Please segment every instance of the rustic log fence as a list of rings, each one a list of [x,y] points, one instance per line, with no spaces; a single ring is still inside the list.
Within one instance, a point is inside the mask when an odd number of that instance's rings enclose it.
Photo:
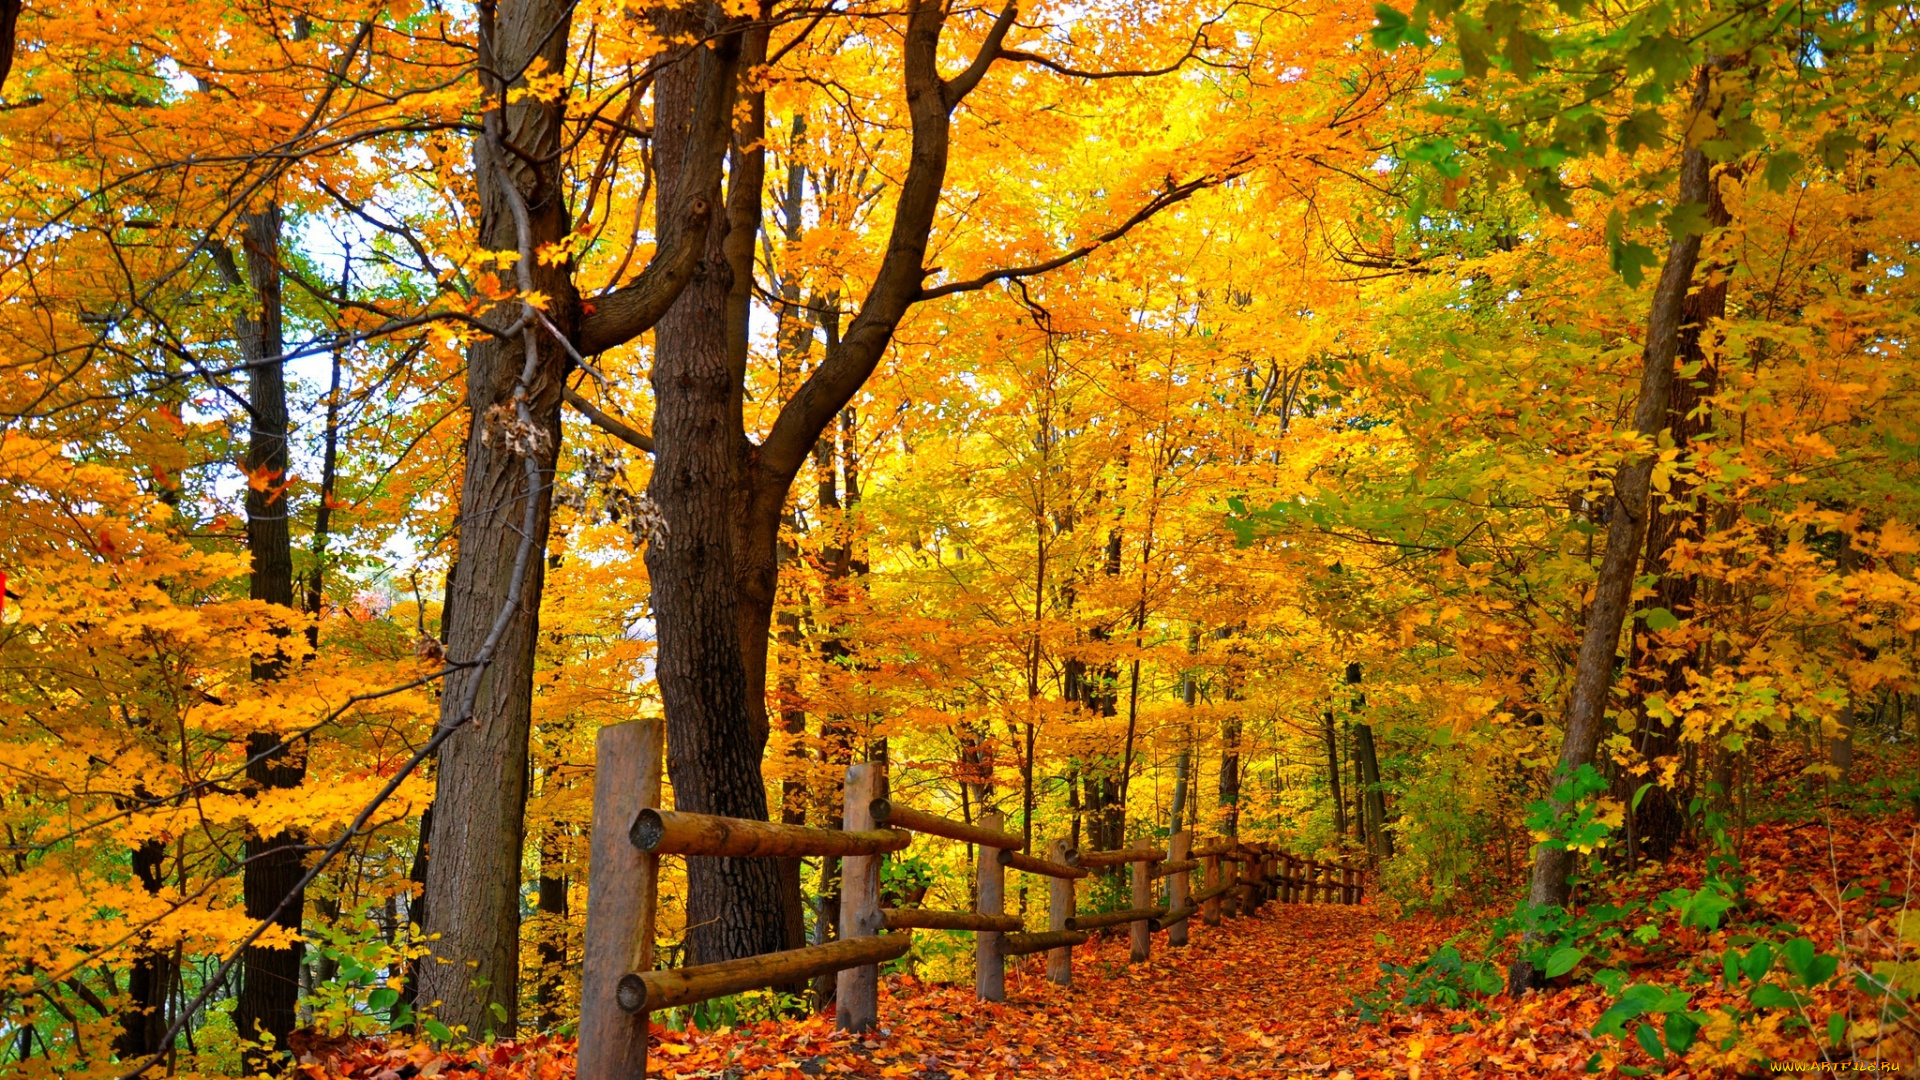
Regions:
[[[659,721],[638,721],[601,729],[593,807],[578,1060],[578,1080],[645,1080],[649,1013],[837,972],[836,1021],[844,1031],[866,1031],[877,1024],[878,966],[908,953],[913,930],[957,930],[976,934],[976,995],[983,1000],[1004,1000],[1006,960],[1045,951],[1047,979],[1063,986],[1072,983],[1072,950],[1099,928],[1127,925],[1132,963],[1149,960],[1154,931],[1166,930],[1170,947],[1188,944],[1187,924],[1196,916],[1209,925],[1252,914],[1267,902],[1357,904],[1364,898],[1359,870],[1298,858],[1270,844],[1218,837],[1196,847],[1185,830],[1169,837],[1168,846],[1080,852],[1054,840],[1043,859],[1021,851],[1024,839],[1006,831],[1000,814],[984,814],[979,825],[957,822],[895,803],[885,796],[880,764],[855,764],[846,772],[843,829],[822,829],[660,809],[663,733]],[[655,970],[653,952],[659,857],[667,855],[779,858],[836,857],[842,858],[841,940],[797,949],[680,969]],[[909,845],[915,832],[962,841],[978,848],[974,911],[881,907],[879,861]],[[1021,918],[1004,912],[1005,872],[1010,869],[1049,878],[1047,931],[1023,933]],[[1131,909],[1079,916],[1074,884],[1095,870],[1125,866],[1131,878]],[[1153,882],[1167,880],[1165,903],[1155,903]]]

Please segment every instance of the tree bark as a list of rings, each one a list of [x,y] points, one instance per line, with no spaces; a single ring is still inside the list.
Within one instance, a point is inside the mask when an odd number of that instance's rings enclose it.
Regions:
[[[157,1054],[163,1049],[162,1040],[169,1026],[166,1010],[167,997],[174,979],[174,966],[171,951],[149,947],[144,941],[136,952],[129,976],[127,1005],[120,1013],[121,1030],[115,1041],[115,1052],[122,1062],[136,1061]],[[133,850],[131,863],[134,874],[148,894],[157,894],[164,885],[163,872],[166,844],[158,839],[149,839]]]
[[[1372,728],[1367,724],[1356,724],[1355,729],[1357,755],[1364,786],[1363,791],[1369,841],[1376,860],[1383,861],[1393,856],[1392,836],[1384,829],[1386,814],[1385,794],[1382,789]]]
[[[1676,380],[1671,388],[1666,422],[1675,448],[1684,453],[1713,426],[1703,403],[1718,392],[1720,371],[1704,344],[1711,323],[1726,316],[1729,282],[1721,266],[1685,297],[1676,353],[1676,368],[1698,367],[1693,376]],[[1631,858],[1648,857],[1663,860],[1671,856],[1685,831],[1688,791],[1658,781],[1664,760],[1682,751],[1679,721],[1663,722],[1646,714],[1644,694],[1636,694],[1640,702],[1633,740],[1637,754],[1653,767],[1653,783],[1632,813]],[[1663,608],[1682,622],[1694,616],[1700,583],[1695,575],[1666,567],[1674,542],[1689,534],[1698,540],[1708,529],[1708,507],[1698,499],[1689,512],[1676,510],[1691,496],[1685,481],[1678,479],[1665,496],[1650,495],[1644,571],[1658,576],[1654,596],[1644,603],[1645,609]],[[1659,660],[1653,690],[1668,701],[1689,689],[1688,672],[1698,667],[1699,649],[1688,647]],[[1730,225],[1731,216],[1717,184],[1707,185],[1707,224],[1716,229]],[[1638,669],[1650,643],[1647,630],[1633,633],[1633,669]],[[1615,794],[1629,805],[1642,778],[1627,774]]]
[[[440,724],[459,724],[470,691],[475,692],[471,723],[438,751],[435,811],[425,892],[429,899],[426,928],[432,953],[421,966],[417,1008],[475,1040],[490,1032],[512,1037],[518,1024],[520,909],[534,659],[546,561],[536,550],[518,604],[485,671],[456,670],[447,676],[442,692]],[[542,548],[550,520],[551,482],[527,491],[522,457],[497,417],[511,409],[525,358],[522,342],[485,339],[469,349],[466,397],[470,419],[458,518],[459,552],[452,577],[448,656],[455,663],[479,654],[511,590],[526,501],[535,499],[535,528]],[[555,0],[529,0],[481,9],[481,63],[487,95],[502,109],[503,138],[541,164],[536,167],[475,139],[475,161],[481,212],[479,243],[486,250],[517,250],[520,240],[506,183],[514,183],[526,204],[533,247],[563,242],[572,228],[558,165],[565,105],[528,98],[501,108],[506,92],[491,72],[524,72],[538,57],[549,71],[564,71],[571,7]],[[525,393],[542,442],[537,455],[542,478],[550,478],[558,450],[560,393],[569,358],[562,343],[540,334],[538,367]],[[568,264],[536,265],[528,268],[535,288],[549,296],[546,315],[564,334],[576,331],[581,307]]]
[[[1346,811],[1341,782],[1341,771],[1338,747],[1338,739],[1332,712],[1330,708],[1323,713],[1323,739],[1327,750],[1328,782],[1333,810],[1336,836],[1344,838],[1347,832]]]
[[[564,981],[563,974],[567,961],[566,938],[566,921],[568,913],[568,882],[563,848],[557,828],[553,828],[542,838],[540,874],[537,881],[536,909],[546,917],[538,947],[541,969],[535,991],[539,1014],[537,1022],[541,1029],[551,1029],[560,1022],[559,1008]]]
[[[284,379],[284,341],[280,262],[281,213],[276,206],[240,217],[249,308],[234,319],[241,352],[247,360],[250,412],[246,503],[250,572],[250,598],[292,611],[295,601],[288,508],[289,421]],[[243,953],[235,1023],[243,1038],[259,1040],[263,1048],[243,1054],[249,1073],[268,1069],[296,1025],[302,947],[298,944],[286,949],[249,945]],[[265,920],[296,887],[305,870],[299,849],[305,838],[299,830],[283,830],[267,837],[249,833],[244,846],[247,862],[242,874],[243,905],[250,920]],[[281,739],[275,731],[255,731],[247,737],[248,781],[255,790],[297,788],[305,774],[304,757],[284,749],[268,754]],[[254,679],[278,680],[289,661],[284,651],[254,659]],[[278,916],[277,925],[298,932],[304,913],[304,896],[296,896]],[[230,258],[220,260],[230,283],[238,284],[239,271]]]
[[[1604,725],[1619,641],[1647,523],[1651,476],[1657,455],[1650,453],[1625,462],[1616,473],[1608,506],[1607,543],[1597,577],[1564,715],[1565,737],[1555,776],[1557,783],[1593,760]],[[1632,430],[1651,441],[1665,427],[1684,307],[1701,246],[1701,235],[1688,232],[1672,240],[1648,313],[1639,392]],[[1534,907],[1563,907],[1569,900],[1572,852],[1543,844],[1536,849],[1528,899]],[[1678,202],[1703,207],[1710,197],[1711,163],[1701,149],[1694,145],[1682,150]],[[1691,111],[1695,118],[1710,109],[1711,69],[1701,69]],[[1510,988],[1516,992],[1539,984],[1539,974],[1522,960],[1509,971]],[[1570,809],[1549,796],[1550,804],[1557,814]]]

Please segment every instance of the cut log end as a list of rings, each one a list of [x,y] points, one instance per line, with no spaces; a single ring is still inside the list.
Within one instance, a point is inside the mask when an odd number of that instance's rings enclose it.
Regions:
[[[645,852],[651,852],[659,845],[664,835],[664,823],[659,810],[652,808],[647,808],[640,811],[630,827],[629,838],[634,847]]]

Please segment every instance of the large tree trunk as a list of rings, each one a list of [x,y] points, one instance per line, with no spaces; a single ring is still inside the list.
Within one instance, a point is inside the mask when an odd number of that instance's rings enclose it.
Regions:
[[[456,670],[444,680],[440,724],[458,724],[471,697],[471,723],[440,749],[426,889],[432,956],[421,966],[418,1007],[475,1039],[491,1031],[511,1038],[518,1022],[520,907],[534,660],[546,560],[537,553],[527,561],[519,599],[484,670]],[[527,499],[533,499],[535,542],[544,547],[551,509],[551,483],[527,491],[524,457],[496,417],[512,413],[525,361],[524,343],[483,339],[469,351],[467,394],[471,423],[462,482],[448,655],[455,664],[480,654],[512,590]],[[563,105],[526,98],[504,109],[502,137],[526,156],[510,155],[477,137],[475,155],[481,210],[479,242],[487,250],[516,250],[521,244],[506,183],[513,182],[526,205],[532,247],[562,243],[572,227],[559,174]],[[564,71],[571,7],[553,0],[501,5],[493,26],[481,26],[483,71],[524,72],[538,56],[548,71]],[[558,452],[560,392],[569,357],[561,343],[537,334],[538,363],[526,391],[528,409],[544,439],[535,449],[540,475],[550,478]],[[575,334],[581,308],[568,264],[539,265],[527,267],[535,288],[549,297],[546,314],[563,333]],[[505,96],[490,74],[486,80],[490,99]]]
[[[1689,793],[1679,784],[1658,783],[1664,764],[1681,750],[1681,726],[1677,720],[1663,722],[1646,714],[1644,694],[1638,694],[1637,727],[1632,737],[1637,754],[1654,768],[1650,778],[1625,776],[1617,795],[1630,806],[1635,789],[1648,778],[1655,781],[1632,812],[1631,858],[1668,859],[1684,834]],[[1671,389],[1667,420],[1674,447],[1684,454],[1711,428],[1711,418],[1701,404],[1718,392],[1720,372],[1703,339],[1711,323],[1726,316],[1729,280],[1724,272],[1713,272],[1685,298],[1675,363],[1678,369],[1699,368],[1690,378],[1677,379]],[[1650,496],[1645,572],[1659,575],[1654,596],[1644,602],[1644,609],[1663,608],[1683,622],[1694,615],[1700,587],[1697,575],[1667,569],[1672,544],[1686,534],[1700,539],[1709,526],[1709,508],[1700,500],[1687,512],[1669,511],[1693,496],[1686,482],[1678,479],[1665,496]],[[1660,659],[1652,691],[1669,701],[1690,688],[1688,672],[1697,669],[1701,653],[1696,645]],[[1707,222],[1710,228],[1724,228],[1732,219],[1717,184],[1708,185]],[[1650,643],[1644,631],[1633,636],[1633,668],[1637,669]]]
[[[759,623],[758,701],[751,692],[743,638],[748,636],[737,568],[744,561],[739,550],[747,448],[739,400],[742,386],[729,338],[733,277],[727,246],[728,219],[715,214],[694,276],[658,326],[653,370],[655,463],[648,492],[669,526],[647,549],[654,618],[660,628],[656,670],[667,721],[670,777],[679,809],[766,821],[769,807],[759,768],[768,733],[764,699],[766,621]],[[781,950],[787,934],[777,865],[768,859],[700,858],[688,860],[687,963],[702,964]],[[697,73],[683,62],[665,69],[656,82],[655,155],[658,206],[663,210],[681,200],[679,164],[691,150]],[[677,12],[665,16],[663,30],[705,32],[711,29],[700,16]],[[704,195],[717,206],[721,195],[714,185]]]
[[[1598,573],[1564,715],[1564,743],[1555,774],[1556,784],[1593,761],[1604,723],[1619,642],[1647,524],[1651,476],[1656,456],[1649,454],[1624,463],[1616,473],[1607,507],[1607,543]],[[1689,232],[1672,240],[1649,310],[1638,399],[1633,419],[1633,431],[1652,440],[1666,425],[1679,333],[1701,243],[1700,234]],[[1529,896],[1530,905],[1543,908],[1564,907],[1570,895],[1573,852],[1542,843],[1535,853]],[[1681,155],[1679,203],[1704,207],[1709,197],[1711,163],[1701,149],[1689,146]],[[1516,962],[1508,975],[1514,992],[1538,985],[1540,978],[1530,963]],[[1702,70],[1694,97],[1693,116],[1707,111],[1712,74]],[[1549,796],[1556,814],[1570,808]]]
[[[788,489],[815,444],[873,371],[905,312],[923,296],[926,250],[944,181],[952,111],[985,73],[1015,17],[1011,5],[1001,11],[976,62],[951,80],[940,77],[937,59],[946,10],[930,0],[910,0],[903,67],[914,143],[883,262],[843,340],[830,340],[827,357],[783,406],[765,440],[756,447],[745,435],[741,410],[746,352],[742,344],[753,236],[749,226],[759,220],[764,161],[756,147],[764,120],[763,102],[750,100],[738,138],[726,215],[708,230],[692,279],[656,329],[654,467],[649,491],[668,527],[647,554],[660,637],[657,669],[672,750],[669,769],[679,807],[765,820],[768,804],[759,768],[768,730],[765,701],[766,653],[777,580],[778,529]],[[777,867],[764,861],[701,859],[689,867],[689,959],[698,964],[779,949],[786,935]],[[654,157],[659,208],[665,209],[696,193],[718,206],[718,182],[684,176],[680,166],[702,150],[691,64],[665,66],[655,83]],[[710,37],[728,27],[717,6],[662,15],[663,36]],[[748,56],[765,48],[764,25],[740,49]]]
[[[289,459],[288,411],[284,381],[284,341],[280,262],[281,214],[277,206],[241,216],[246,280],[251,292],[246,313],[236,317],[236,335],[248,365],[250,415],[246,504],[250,570],[250,598],[292,611],[295,594],[286,488]],[[285,949],[252,945],[244,949],[235,1022],[242,1037],[272,1046],[273,1052],[249,1050],[244,1059],[249,1073],[268,1069],[296,1025],[302,947],[297,944]],[[249,919],[274,918],[277,925],[297,932],[303,919],[304,897],[295,890],[304,873],[301,831],[284,830],[265,837],[250,832],[243,847],[247,861],[242,874],[243,905]],[[285,749],[268,754],[281,739],[275,731],[255,731],[247,737],[248,781],[256,790],[296,788],[305,776],[304,757]],[[282,676],[288,657],[279,653],[255,658],[253,676],[261,681]],[[223,270],[237,284],[238,268],[223,258]]]

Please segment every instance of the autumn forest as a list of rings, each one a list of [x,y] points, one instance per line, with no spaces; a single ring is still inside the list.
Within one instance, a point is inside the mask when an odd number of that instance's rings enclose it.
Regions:
[[[133,0],[0,4],[0,1076],[617,1079],[782,1077],[1727,1075],[1920,1066],[1920,334],[1920,8],[1899,0],[623,0]]]

